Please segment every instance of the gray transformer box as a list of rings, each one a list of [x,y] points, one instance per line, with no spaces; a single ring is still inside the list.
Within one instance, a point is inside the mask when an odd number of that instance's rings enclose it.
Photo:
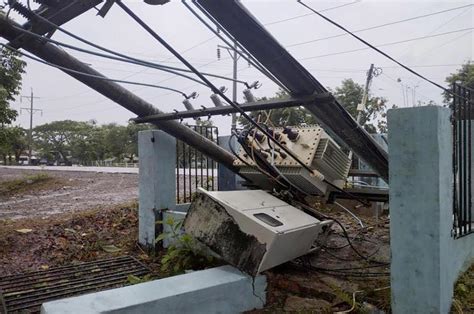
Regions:
[[[191,205],[184,223],[185,231],[204,244],[228,263],[253,276],[261,272],[296,258],[309,252],[316,239],[328,222],[323,222],[280,200],[267,192],[260,190],[214,192],[207,192],[201,189]]]

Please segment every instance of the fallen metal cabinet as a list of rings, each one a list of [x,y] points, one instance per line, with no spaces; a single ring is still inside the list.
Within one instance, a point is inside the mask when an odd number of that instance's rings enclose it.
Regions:
[[[254,275],[308,253],[319,234],[331,222],[323,222],[309,215],[262,190],[233,191],[219,192],[208,192],[201,189],[191,205],[184,223],[185,231],[207,246],[224,260],[230,264],[249,274]]]

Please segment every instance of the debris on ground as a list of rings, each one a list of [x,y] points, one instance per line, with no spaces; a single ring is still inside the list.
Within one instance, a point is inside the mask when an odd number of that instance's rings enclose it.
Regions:
[[[138,224],[138,211],[136,202],[98,210],[90,210],[69,214],[54,215],[44,219],[33,218],[17,220],[0,221],[0,274],[5,275],[15,274],[82,262],[92,261],[104,258],[122,255],[132,255],[147,265],[159,275],[159,263],[151,258],[137,244]]]

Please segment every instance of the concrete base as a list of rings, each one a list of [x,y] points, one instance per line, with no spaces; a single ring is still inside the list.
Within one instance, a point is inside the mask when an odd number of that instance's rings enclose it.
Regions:
[[[260,276],[253,278],[230,266],[224,266],[216,268],[200,271],[135,285],[66,299],[44,303],[41,309],[42,314],[82,314],[107,313],[122,314],[138,313],[142,314],[163,313],[236,313],[262,308],[265,304],[266,276]]]

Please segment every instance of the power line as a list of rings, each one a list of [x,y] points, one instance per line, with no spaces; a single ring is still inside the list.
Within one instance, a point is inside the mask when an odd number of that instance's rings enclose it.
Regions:
[[[313,12],[330,23],[339,28],[350,34],[350,35],[366,45],[384,56],[397,64],[411,73],[424,80],[441,89],[450,95],[454,95],[453,92],[445,88],[439,84],[429,79],[410,68],[376,47],[360,37],[356,35],[343,26],[322,14],[318,12],[302,2],[302,0],[297,0],[298,4],[299,3]],[[466,98],[459,95],[457,96],[470,102],[472,101]]]
[[[441,14],[448,12],[465,8],[471,8],[474,4],[466,5],[449,9],[444,10],[422,15],[417,16],[396,21],[382,24],[360,29],[353,31],[353,33],[357,33],[366,31],[385,27],[402,23],[419,19]],[[349,33],[343,33],[330,36],[319,38],[312,40],[286,45],[286,48],[290,48],[311,43],[345,36]]]
[[[373,49],[376,47],[382,47],[400,44],[403,43],[421,40],[436,37],[443,36],[456,33],[468,31],[474,29],[474,27],[469,27],[471,28],[466,28],[437,34],[418,37],[404,40],[386,43],[376,45],[368,47],[360,48],[349,50],[342,51],[319,55],[316,56],[306,57],[299,60],[306,60],[324,57],[339,55],[344,54]]]
[[[177,93],[181,94],[183,97],[187,98],[188,96],[183,92],[179,90],[173,88],[162,86],[151,84],[128,81],[116,79],[112,79],[101,76],[95,75],[90,74],[79,71],[65,67],[56,65],[52,63],[45,61],[41,59],[28,54],[24,52],[21,52],[8,45],[0,43],[1,46],[3,46],[24,56],[31,59],[49,66],[62,70],[66,72],[73,73],[101,80],[114,82],[119,83],[142,86],[150,87],[167,90]]]
[[[81,52],[101,57],[128,63],[149,67],[163,71],[172,73],[178,76],[181,76],[201,84],[201,82],[189,76],[175,72],[178,71],[192,73],[192,71],[185,69],[163,65],[139,59],[120,53],[91,42],[83,38],[63,29],[59,26],[53,23],[47,19],[35,13],[35,16],[42,18],[40,19],[53,27],[80,41],[98,49],[119,57],[116,57],[104,54],[81,48],[57,41],[47,37],[42,36],[19,27],[12,26],[17,30],[39,39],[46,41]],[[233,79],[222,76],[209,73],[203,73],[204,75],[232,81]],[[246,84],[246,82],[238,81],[239,83]]]
[[[292,17],[263,24],[263,25],[268,26],[277,24],[304,17],[309,16],[315,14],[313,13],[306,13],[308,14],[304,14]],[[363,0],[357,0],[352,2],[340,5],[333,7],[328,8],[320,10],[320,12],[324,12],[348,6],[361,2]]]

